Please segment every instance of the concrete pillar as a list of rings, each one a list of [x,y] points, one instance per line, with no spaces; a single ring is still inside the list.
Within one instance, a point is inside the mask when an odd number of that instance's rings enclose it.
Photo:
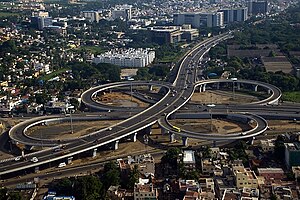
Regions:
[[[206,90],[206,85],[205,83],[202,87],[202,92],[205,92]]]
[[[188,137],[182,137],[182,142],[183,146],[188,146]]]
[[[239,83],[237,83],[237,90],[240,90],[241,86],[241,84]]]
[[[95,148],[94,150],[93,148],[92,157],[93,158],[95,158],[97,155],[97,148]]]
[[[213,141],[213,147],[216,147],[216,141]]]
[[[114,150],[117,150],[118,148],[119,140],[118,140],[114,142]]]
[[[203,92],[202,91],[202,85],[200,85],[199,88],[199,93]]]
[[[153,85],[149,85],[148,88],[149,91],[152,91],[153,89]]]
[[[170,141],[171,143],[175,142],[175,135],[176,134],[172,133],[170,135]]]
[[[267,92],[268,94],[269,96],[271,94],[271,90],[269,88]]]
[[[149,135],[153,134],[152,133],[152,126],[149,126],[145,128],[145,133]]]
[[[221,89],[220,88],[220,83],[217,83],[216,86],[217,86],[217,90]]]
[[[36,166],[34,170],[35,173],[39,173],[39,166]]]
[[[170,132],[162,127],[161,128],[161,134],[164,135],[168,134]]]
[[[72,161],[73,157],[69,157],[68,159],[67,157],[67,163],[68,165],[72,163]]]
[[[257,92],[258,90],[258,85],[255,85],[254,87],[254,91]]]
[[[132,134],[132,141],[135,142],[136,142],[137,138],[137,132],[136,132]]]

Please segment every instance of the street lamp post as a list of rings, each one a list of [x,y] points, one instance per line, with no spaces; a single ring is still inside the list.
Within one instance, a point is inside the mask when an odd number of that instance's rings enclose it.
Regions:
[[[233,87],[233,99],[235,99],[235,83],[237,80],[237,78],[231,78]]]
[[[72,114],[72,110],[70,109],[74,109],[74,106],[70,105],[72,106],[67,107],[70,114],[70,119],[71,133],[72,135],[74,132],[73,123]]]
[[[213,120],[212,115],[212,108],[215,107],[215,104],[208,104],[207,106],[209,107],[210,121],[211,119],[210,127],[211,133],[212,131]]]

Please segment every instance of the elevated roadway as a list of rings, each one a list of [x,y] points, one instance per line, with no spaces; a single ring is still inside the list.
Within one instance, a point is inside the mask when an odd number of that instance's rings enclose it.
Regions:
[[[92,99],[98,92],[115,87],[119,87],[131,85],[139,85],[144,84],[160,86],[165,89],[163,98],[150,107],[145,109],[137,114],[107,129],[101,130],[82,138],[66,143],[63,152],[55,152],[51,149],[46,150],[26,155],[25,160],[17,162],[13,160],[9,160],[5,162],[0,162],[0,175],[11,173],[21,170],[40,166],[40,165],[59,160],[70,158],[74,155],[89,151],[95,151],[99,147],[108,144],[114,143],[116,149],[120,139],[130,136],[135,136],[137,131],[144,130],[149,133],[151,132],[151,126],[158,121],[158,119],[166,117],[178,110],[182,106],[187,103],[194,91],[197,84],[197,68],[191,67],[193,63],[200,61],[205,53],[207,53],[211,47],[215,46],[217,43],[232,37],[230,33],[226,33],[210,38],[202,42],[198,45],[184,58],[179,67],[177,75],[173,84],[149,82],[129,82],[116,83],[92,88],[85,92],[82,97],[82,102],[87,105],[87,106],[96,110],[108,110],[112,109],[106,105],[100,104]],[[33,157],[38,157],[38,162],[34,163],[29,160]],[[115,110],[119,111],[124,111],[124,108]],[[191,72],[186,73],[189,67]],[[38,145],[40,141],[35,144]]]

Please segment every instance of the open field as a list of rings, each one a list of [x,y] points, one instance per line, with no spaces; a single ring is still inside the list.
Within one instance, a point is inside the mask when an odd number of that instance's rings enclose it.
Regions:
[[[227,134],[235,132],[239,132],[245,130],[247,130],[251,128],[248,124],[243,124],[239,123],[239,124],[233,122],[222,120],[217,119],[213,119],[212,121],[209,119],[177,119],[173,120],[170,120],[170,123],[173,124],[178,127],[185,130],[190,131],[205,133],[209,134],[210,133]]]
[[[206,91],[204,92],[198,93],[196,92],[194,93],[191,99],[191,101],[195,103],[208,104],[212,103],[219,104],[237,104],[248,103],[260,100],[256,97],[245,94],[235,93],[234,97],[232,92],[222,91]]]
[[[71,126],[70,122],[63,123],[51,125],[52,126],[37,126],[33,127],[28,130],[28,135],[29,135],[33,137],[45,139],[69,139],[78,137],[86,135],[101,129],[112,125],[119,122],[119,120],[112,120],[108,121],[79,121],[81,122],[74,121],[73,124],[73,129],[74,131],[72,135],[71,132]]]
[[[148,104],[143,102],[136,98],[130,96],[130,95],[118,92],[112,92],[110,93],[106,93],[96,98],[96,101],[107,104],[108,105],[123,107],[147,107],[150,105]]]

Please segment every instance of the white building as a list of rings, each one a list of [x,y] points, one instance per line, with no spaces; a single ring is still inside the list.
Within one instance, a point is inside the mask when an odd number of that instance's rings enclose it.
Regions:
[[[91,22],[99,22],[100,18],[100,13],[97,11],[83,11],[82,13],[85,19]]]
[[[132,5],[128,5],[127,4],[123,5],[117,5],[112,11],[112,17],[114,20],[117,19],[130,20],[132,17]]]
[[[180,13],[174,14],[173,19],[174,26],[175,25],[179,25],[188,24],[192,25],[193,28],[206,27],[220,27],[224,26],[224,13],[222,12],[214,12],[206,13],[194,12],[191,12],[187,13]]]
[[[127,50],[121,49],[115,49],[100,55],[94,58],[92,62],[97,64],[100,63],[108,63],[123,67],[144,67],[150,64],[154,61],[155,57],[155,51],[148,49],[125,49]]]

